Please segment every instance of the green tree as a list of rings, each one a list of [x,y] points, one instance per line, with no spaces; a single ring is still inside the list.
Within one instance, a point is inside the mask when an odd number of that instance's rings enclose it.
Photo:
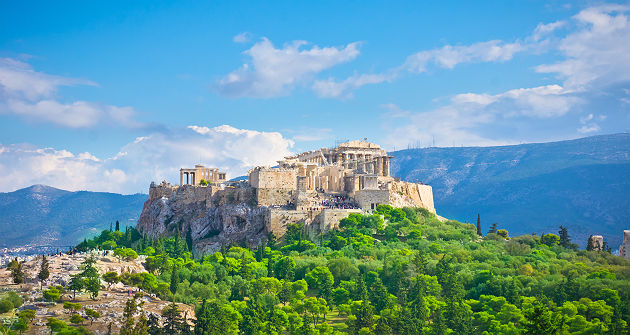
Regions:
[[[477,233],[478,236],[482,236],[481,227],[480,214],[478,214],[476,227]]]
[[[238,324],[241,316],[231,305],[222,305],[215,301],[208,302],[204,299],[196,314],[196,318],[194,330],[195,335],[225,334],[227,335],[238,334],[239,329]]]
[[[101,317],[101,314],[97,311],[89,308],[85,308],[85,312],[86,316],[90,319],[90,324],[93,324],[94,321]]]
[[[115,227],[115,231],[120,231],[120,224],[118,220],[116,220]]]
[[[79,274],[71,276],[70,284],[67,287],[67,289],[72,291],[73,293],[73,300],[76,300],[76,293],[79,292],[83,291],[85,287],[85,283],[84,279]]]
[[[106,273],[102,275],[102,277],[104,281],[108,283],[108,289],[111,288],[111,285],[116,283],[120,281],[120,277],[118,276],[117,272],[111,271]]]
[[[334,278],[328,267],[324,266],[318,266],[305,275],[305,279],[309,286],[310,287],[319,289],[319,295],[317,296],[323,297],[327,300],[331,300],[332,291],[334,282]]]
[[[170,290],[173,295],[174,296],[177,291],[178,285],[180,281],[178,272],[176,264],[173,264],[170,281]]]
[[[40,271],[38,273],[38,278],[40,281],[40,290],[43,286],[43,282],[48,279],[50,274],[48,261],[45,255],[42,255],[42,259],[40,267]]]
[[[96,267],[96,260],[92,255],[84,261],[81,266],[82,272],[78,275],[84,280],[84,289],[90,294],[90,298],[94,300],[97,298],[99,291],[101,287],[100,282],[100,276]]]
[[[17,257],[15,259],[10,262],[9,263],[7,267],[11,272],[12,279],[15,284],[21,284],[24,282],[25,276],[23,270],[23,262],[19,261]]]
[[[182,323],[184,323],[179,309],[176,304],[173,302],[165,307],[162,312],[162,316],[164,319],[164,330],[166,330],[168,334],[174,334],[178,332],[178,330],[182,328]]]
[[[69,321],[74,324],[80,324],[84,322],[85,320],[78,314],[74,314],[70,317]]]
[[[48,289],[43,291],[43,296],[44,300],[51,302],[53,302],[58,301],[61,295],[61,294],[57,288],[56,287],[52,287]]]

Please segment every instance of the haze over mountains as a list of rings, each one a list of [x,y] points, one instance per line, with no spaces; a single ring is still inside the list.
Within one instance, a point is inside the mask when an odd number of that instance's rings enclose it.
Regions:
[[[110,223],[119,220],[122,227],[135,224],[142,210],[143,203],[148,198],[145,194],[123,195],[111,193],[82,191],[74,192],[66,191],[43,185],[36,185],[8,193],[0,193],[0,231],[3,235],[0,239],[0,247],[14,247],[26,245],[40,245],[63,246],[74,245],[86,236],[109,227]]]
[[[392,174],[408,181],[422,182],[432,185],[437,212],[443,216],[461,221],[476,223],[477,212],[481,215],[483,232],[486,233],[491,223],[497,222],[499,227],[507,229],[511,235],[530,233],[557,233],[559,224],[568,227],[574,242],[584,247],[589,234],[601,234],[614,250],[621,242],[623,229],[630,229],[630,133],[621,133],[566,141],[494,147],[461,147],[412,149],[393,152]]]

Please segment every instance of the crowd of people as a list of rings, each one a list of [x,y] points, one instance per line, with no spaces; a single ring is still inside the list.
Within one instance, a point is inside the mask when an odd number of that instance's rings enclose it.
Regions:
[[[346,197],[341,195],[333,195],[328,199],[326,199],[319,202],[317,204],[319,207],[329,209],[351,209],[358,208],[354,203],[354,202],[350,200]]]

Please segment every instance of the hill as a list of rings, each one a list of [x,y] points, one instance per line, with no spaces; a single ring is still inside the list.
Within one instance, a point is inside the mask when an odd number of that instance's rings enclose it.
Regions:
[[[493,222],[517,235],[534,232],[539,233],[557,232],[559,225],[567,226],[575,242],[584,246],[589,234],[602,234],[614,250],[621,242],[622,230],[630,228],[630,134],[622,133],[555,142],[492,147],[460,147],[411,149],[392,152],[392,174],[408,181],[423,182],[433,186],[435,203],[438,213],[446,217],[462,221],[475,222],[477,213],[481,215],[484,233]]]
[[[16,247],[29,244],[36,245],[52,245],[56,246],[73,245],[86,236],[109,227],[110,223],[119,220],[122,226],[129,225],[134,225],[141,212],[143,204],[148,196],[143,194],[125,195],[111,193],[82,191],[74,192],[66,191],[43,185],[34,185],[30,187],[7,193],[0,193],[0,231],[4,234],[0,242],[0,247]]]

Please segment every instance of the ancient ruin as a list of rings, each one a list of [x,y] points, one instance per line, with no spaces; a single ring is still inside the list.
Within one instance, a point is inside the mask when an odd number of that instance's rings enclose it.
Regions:
[[[180,169],[180,185],[203,185],[205,181],[205,183],[218,183],[226,181],[226,173],[220,171],[216,168],[207,168],[202,165],[195,165],[195,168],[184,168]]]
[[[630,230],[624,230],[623,233],[623,241],[619,249],[619,256],[620,256],[628,260],[630,260]]]
[[[302,222],[307,233],[314,235],[335,228],[340,220],[352,213],[370,212],[382,203],[398,207],[409,206],[426,208],[430,212],[435,213],[431,186],[418,183],[404,182],[390,175],[390,155],[377,145],[364,140],[343,143],[334,148],[324,148],[287,157],[274,167],[260,166],[249,170],[247,181],[226,181],[225,174],[217,169],[196,165],[194,169],[180,169],[180,186],[163,183],[159,185],[152,182],[147,200],[137,226],[140,232],[152,237],[172,234],[179,230],[182,234],[190,229],[197,252],[218,250],[224,242],[247,240],[249,244],[257,244],[271,233],[278,237],[283,237],[288,224]],[[202,185],[201,180],[209,181],[207,185]]]

